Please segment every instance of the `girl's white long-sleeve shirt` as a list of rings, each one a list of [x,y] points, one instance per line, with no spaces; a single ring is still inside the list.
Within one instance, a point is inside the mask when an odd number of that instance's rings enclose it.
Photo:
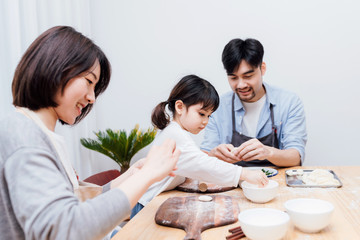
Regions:
[[[185,177],[224,186],[238,186],[242,169],[242,167],[222,161],[215,157],[211,157],[200,150],[190,135],[190,133],[183,129],[181,127],[178,123],[172,121],[168,126],[159,133],[158,133],[153,142],[153,145],[160,145],[167,139],[172,139],[176,141],[176,146],[181,152],[177,165],[177,170],[175,171],[176,177],[167,177],[162,180],[151,185],[145,194],[141,198],[139,201],[144,206],[160,193],[174,188],[185,180]]]

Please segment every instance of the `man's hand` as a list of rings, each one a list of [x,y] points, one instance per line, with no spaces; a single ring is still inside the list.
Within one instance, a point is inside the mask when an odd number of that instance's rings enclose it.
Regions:
[[[240,161],[240,159],[233,153],[234,147],[232,144],[221,144],[211,150],[208,154],[210,156],[216,157],[226,162],[233,163]]]
[[[273,154],[272,148],[268,146],[262,144],[258,139],[254,138],[245,142],[238,147],[233,150],[233,153],[239,160],[244,161],[249,161],[258,159],[259,160],[264,160],[270,158]]]

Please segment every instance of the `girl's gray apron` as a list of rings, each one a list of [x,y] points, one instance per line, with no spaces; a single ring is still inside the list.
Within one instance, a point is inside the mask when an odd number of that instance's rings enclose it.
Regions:
[[[279,146],[277,136],[277,129],[274,123],[273,105],[271,103],[270,106],[270,110],[272,125],[272,132],[269,134],[263,137],[258,139],[262,144],[273,147],[278,148],[279,148]],[[233,131],[231,143],[234,147],[238,147],[239,146],[243,143],[253,138],[249,137],[242,134],[236,131],[235,124],[234,102],[235,98],[235,94],[234,92],[232,99],[232,125]],[[241,166],[251,167],[256,166],[276,166],[269,161],[265,159],[266,160],[240,161],[234,164]]]

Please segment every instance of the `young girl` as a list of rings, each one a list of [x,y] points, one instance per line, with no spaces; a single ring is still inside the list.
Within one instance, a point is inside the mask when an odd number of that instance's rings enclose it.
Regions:
[[[231,164],[209,156],[200,150],[191,137],[189,133],[197,134],[206,127],[210,116],[217,108],[219,104],[219,97],[215,89],[209,82],[194,75],[191,75],[183,77],[177,85],[173,88],[167,101],[159,103],[152,112],[152,122],[154,126],[162,130],[155,138],[153,145],[157,145],[161,143],[166,139],[171,138],[175,140],[177,145],[181,152],[177,165],[178,169],[175,171],[176,177],[166,177],[163,180],[152,185],[139,201],[132,211],[132,217],[146,205],[151,200],[160,193],[174,188],[185,180],[185,177],[226,186],[238,186],[240,180],[245,180],[255,184],[263,185],[267,184],[268,180],[264,173],[260,171],[252,171],[246,170],[239,166]],[[166,105],[174,117],[171,122],[166,110]]]
[[[170,140],[161,145],[151,149],[148,156],[119,177],[103,187],[104,193],[82,203],[75,194],[81,188],[67,156],[64,139],[53,131],[58,120],[71,125],[77,123],[89,113],[98,95],[107,88],[110,78],[110,64],[101,49],[89,39],[70,27],[59,26],[47,30],[34,41],[25,53],[17,67],[12,84],[13,103],[18,109],[0,122],[0,239],[99,239],[105,237],[129,214],[131,209],[149,186],[172,173],[179,154],[175,147],[175,142]]]

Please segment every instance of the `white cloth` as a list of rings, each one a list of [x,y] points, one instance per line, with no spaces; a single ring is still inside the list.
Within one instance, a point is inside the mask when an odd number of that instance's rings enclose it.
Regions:
[[[182,129],[176,122],[172,121],[168,126],[157,135],[152,145],[160,145],[167,139],[174,139],[176,142],[176,147],[182,152],[177,163],[177,170],[175,171],[176,177],[165,177],[163,180],[153,184],[142,197],[139,201],[144,206],[156,196],[160,193],[166,190],[170,190],[185,181],[185,177],[216,184],[224,186],[238,186],[242,169],[242,167],[225,162],[214,157],[209,156],[200,150],[188,132]]]
[[[261,111],[266,101],[266,94],[256,102],[246,102],[242,101],[242,103],[245,109],[245,112],[242,123],[243,134],[249,137],[251,137],[255,138],[256,136],[258,123],[260,116]]]

